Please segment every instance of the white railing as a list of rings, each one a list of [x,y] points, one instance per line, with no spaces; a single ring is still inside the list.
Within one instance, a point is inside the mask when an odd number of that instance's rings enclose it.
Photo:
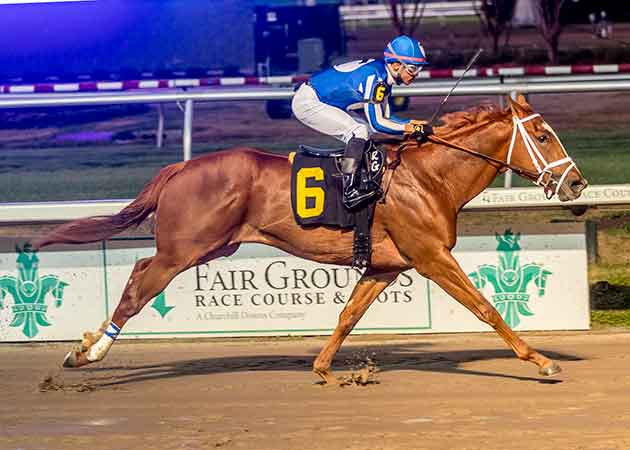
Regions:
[[[169,103],[176,102],[182,104],[185,115],[183,130],[183,146],[184,160],[190,159],[192,154],[192,131],[194,102],[217,101],[237,101],[290,100],[295,93],[290,87],[242,88],[212,88],[176,89],[156,91],[146,90],[114,92],[89,92],[42,94],[8,94],[0,96],[0,108],[50,107],[88,105],[128,104],[141,103]],[[454,91],[452,95],[511,95],[517,92],[534,94],[551,93],[604,92],[630,91],[630,80],[626,79],[607,78],[600,81],[591,79],[587,81],[529,81],[525,79],[512,80],[501,84],[488,84],[463,83]],[[393,96],[445,96],[450,90],[451,86],[440,83],[435,84],[423,82],[408,86],[394,87]]]
[[[370,4],[366,5],[348,5],[340,7],[340,13],[343,21],[359,21],[380,20],[389,19],[391,15],[391,9],[389,5],[381,4]],[[471,16],[469,15],[475,15],[475,4],[479,5],[481,1],[452,1],[448,2],[434,2],[426,3],[423,13],[423,17]],[[414,3],[404,4],[403,12],[404,16],[410,18],[415,14]]]

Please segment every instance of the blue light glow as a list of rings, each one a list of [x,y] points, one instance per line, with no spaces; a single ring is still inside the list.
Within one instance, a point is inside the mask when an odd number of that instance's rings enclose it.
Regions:
[[[109,79],[110,75],[134,79],[144,73],[153,73],[163,77],[174,71],[181,72],[192,68],[199,72],[231,66],[247,68],[250,73],[254,66],[252,13],[254,0],[122,0],[38,2],[21,0],[0,0],[0,84],[8,82],[36,82],[51,78],[73,80],[78,78]]]
[[[26,4],[45,3],[52,3],[73,2],[77,2],[96,1],[94,0],[0,0],[0,5]]]

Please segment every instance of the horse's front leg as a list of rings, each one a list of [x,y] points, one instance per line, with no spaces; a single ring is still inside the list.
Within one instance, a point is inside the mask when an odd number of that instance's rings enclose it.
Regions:
[[[395,280],[400,272],[373,273],[368,269],[359,280],[339,317],[338,325],[324,347],[320,352],[313,365],[313,371],[323,379],[325,383],[336,383],[336,379],[332,375],[330,369],[332,360],[347,336],[352,330],[367,310],[372,303],[385,288]]]
[[[435,251],[435,257],[427,259],[428,263],[416,267],[418,272],[437,283],[442,289],[472,312],[482,321],[494,328],[521,360],[533,362],[539,367],[539,374],[546,376],[550,376],[560,372],[561,368],[553,361],[534,350],[514,333],[491,304],[474,286],[447,248]]]

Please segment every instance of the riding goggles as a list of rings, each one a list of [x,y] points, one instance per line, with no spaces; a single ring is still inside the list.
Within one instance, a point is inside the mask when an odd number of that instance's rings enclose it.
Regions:
[[[401,62],[401,65],[402,63],[401,69],[405,70],[408,74],[414,77],[417,76],[422,69],[423,67],[422,65],[418,65],[408,64]]]

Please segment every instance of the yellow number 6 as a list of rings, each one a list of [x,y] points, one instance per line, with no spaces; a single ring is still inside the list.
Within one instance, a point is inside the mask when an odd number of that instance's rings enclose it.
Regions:
[[[382,102],[383,101],[385,96],[386,90],[385,86],[381,85],[376,88],[375,97],[375,101],[380,102]]]
[[[320,187],[307,187],[306,183],[309,178],[313,178],[317,181],[324,181],[324,175],[323,169],[319,167],[311,167],[309,168],[302,168],[298,171],[296,183],[296,199],[298,216],[304,219],[320,216],[323,212],[324,208],[325,191]],[[313,208],[307,208],[307,198],[315,198],[315,203]]]

